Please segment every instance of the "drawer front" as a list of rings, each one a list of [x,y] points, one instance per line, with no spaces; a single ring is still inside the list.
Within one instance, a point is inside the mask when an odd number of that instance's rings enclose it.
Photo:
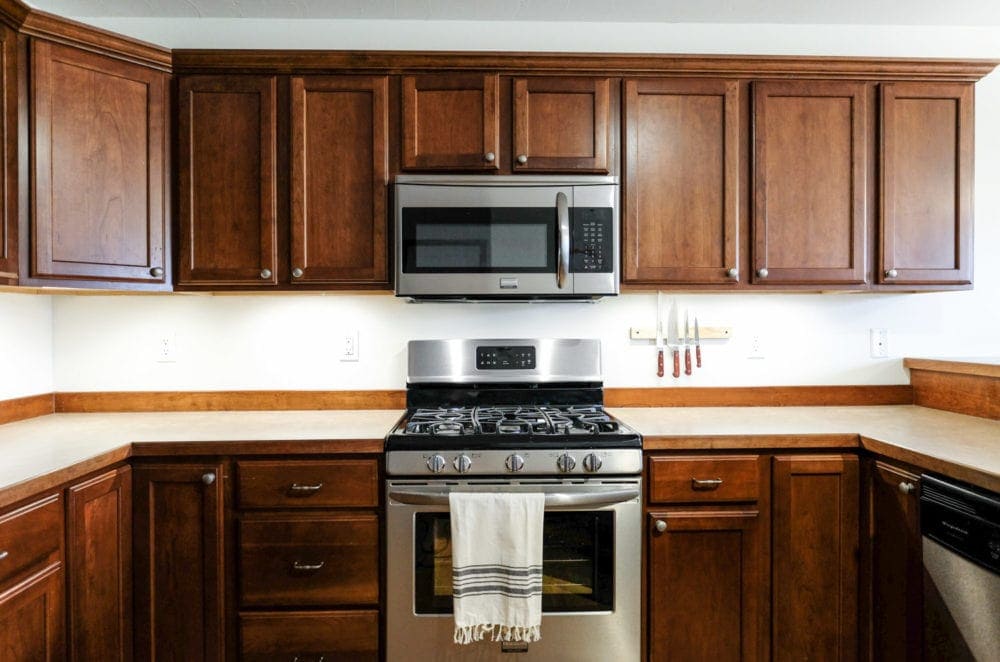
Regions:
[[[21,508],[0,516],[0,585],[12,578],[37,565],[59,560],[63,533],[63,506],[61,496],[53,495]]]
[[[706,457],[674,456],[654,456],[649,458],[650,503],[751,502],[758,499],[761,464],[757,455],[747,456],[718,456]]]
[[[378,604],[378,565],[379,561],[378,522],[375,514],[295,516],[246,515],[241,519],[239,548],[241,601],[242,606],[357,605]]]
[[[238,491],[240,508],[314,508],[345,507],[376,507],[379,502],[379,487],[377,462],[373,460],[338,460],[334,461],[250,461],[238,463]]]
[[[374,611],[345,611],[341,612],[240,613],[241,661],[246,662],[268,662],[283,661],[316,662],[321,659],[325,662],[378,662],[378,613]]]

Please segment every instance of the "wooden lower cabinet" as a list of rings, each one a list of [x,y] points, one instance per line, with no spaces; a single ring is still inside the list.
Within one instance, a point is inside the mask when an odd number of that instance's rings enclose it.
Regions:
[[[241,613],[240,618],[240,659],[244,662],[271,662],[275,660],[286,660],[336,662],[376,662],[379,658],[379,613],[374,610],[358,611],[334,611]]]
[[[766,624],[761,617],[766,607],[767,585],[766,568],[762,563],[766,542],[762,534],[758,510],[699,511],[651,511],[647,523],[650,533],[648,564],[649,568],[649,658],[658,662],[669,660],[710,660],[714,662],[764,659]]]
[[[61,563],[54,563],[11,588],[0,589],[0,659],[4,662],[59,662],[65,659],[64,590],[64,577]]]
[[[772,473],[772,651],[774,660],[855,660],[858,656],[858,566],[860,485],[858,457],[850,455],[775,456]]]

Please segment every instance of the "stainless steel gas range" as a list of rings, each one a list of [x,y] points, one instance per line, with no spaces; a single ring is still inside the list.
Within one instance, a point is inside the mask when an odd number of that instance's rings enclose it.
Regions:
[[[387,507],[387,657],[388,661],[541,660],[548,662],[631,661],[640,658],[641,437],[604,411],[599,340],[482,340],[411,341],[408,348],[407,412],[386,439]],[[448,496],[451,491],[541,492],[545,494],[542,637],[540,642],[504,644],[488,641],[465,646],[454,644],[451,605],[451,548]]]

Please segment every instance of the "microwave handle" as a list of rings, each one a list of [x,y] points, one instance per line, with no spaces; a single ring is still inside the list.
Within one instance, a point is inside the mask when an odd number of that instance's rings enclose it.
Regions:
[[[560,289],[564,288],[568,276],[570,252],[570,234],[568,200],[566,193],[559,191],[556,196],[557,218],[557,241],[558,245],[557,264],[557,285]]]
[[[545,509],[560,509],[577,508],[585,506],[596,507],[608,506],[630,501],[639,498],[640,494],[638,488],[612,491],[584,493],[545,493]],[[449,502],[449,491],[431,492],[415,492],[390,490],[389,498],[402,504],[434,506],[447,506]]]

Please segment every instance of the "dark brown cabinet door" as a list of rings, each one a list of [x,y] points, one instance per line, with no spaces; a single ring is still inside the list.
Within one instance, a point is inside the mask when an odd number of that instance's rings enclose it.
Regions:
[[[170,283],[166,254],[165,153],[166,73],[41,40],[33,40],[31,61],[32,169],[33,202],[31,230],[32,249],[30,275],[36,278]]]
[[[131,494],[131,468],[125,467],[104,474],[68,489],[67,548],[69,623],[69,651],[71,660],[85,662],[90,660],[125,661],[132,659],[131,568],[132,523]]]
[[[135,509],[133,547],[135,612],[135,658],[141,660],[188,660],[221,661],[225,659],[223,465],[210,464],[141,464],[134,467],[133,480]]]
[[[973,171],[973,84],[893,83],[881,86],[881,154],[882,164],[880,256],[879,282],[890,284],[969,284],[972,280]]]
[[[747,661],[761,659],[761,646],[767,635],[766,624],[762,619],[767,593],[766,571],[761,566],[763,555],[758,511],[670,511],[650,512],[647,524],[650,537],[648,558],[649,656],[652,661],[681,660]]]
[[[919,477],[898,467],[878,461],[874,463],[872,481],[872,524],[873,656],[875,660],[920,660],[923,652],[923,590],[922,545],[919,514]]]
[[[787,284],[862,284],[866,282],[867,193],[869,148],[868,84],[861,82],[792,81],[754,83],[753,93],[753,282]]]
[[[857,618],[858,608],[859,482],[858,457],[846,455],[780,456],[774,459],[773,471],[772,624],[773,658],[777,660],[855,660],[858,656]]]
[[[372,284],[386,285],[388,281],[387,239],[388,131],[387,76],[339,76],[331,77],[292,78],[292,187],[291,270],[292,283],[323,283],[346,286]]]
[[[64,617],[63,610],[63,572],[60,564],[55,563],[17,585],[0,591],[0,660],[7,662],[60,662],[65,659]]]
[[[625,221],[623,234],[625,281],[636,283],[738,283],[738,231],[740,171],[740,89],[737,81],[684,79],[634,79],[625,81],[623,122],[625,134],[624,197]]]
[[[0,24],[0,105],[0,164],[0,230],[0,284],[15,284],[18,277],[19,252],[18,235],[18,172],[17,165],[18,153],[17,130],[18,111],[17,32]]]
[[[178,107],[179,154],[178,175],[180,231],[178,283],[189,285],[275,285],[277,281],[276,81],[274,77],[236,76],[195,76],[180,79]]]
[[[403,170],[442,169],[481,170],[496,170],[499,166],[499,78],[497,74],[404,75],[402,82],[403,125],[402,130],[403,145],[402,166]]]
[[[609,173],[612,131],[610,108],[610,78],[583,78],[533,77],[514,79],[514,111],[513,158],[512,167],[513,171],[572,171],[596,173]]]

